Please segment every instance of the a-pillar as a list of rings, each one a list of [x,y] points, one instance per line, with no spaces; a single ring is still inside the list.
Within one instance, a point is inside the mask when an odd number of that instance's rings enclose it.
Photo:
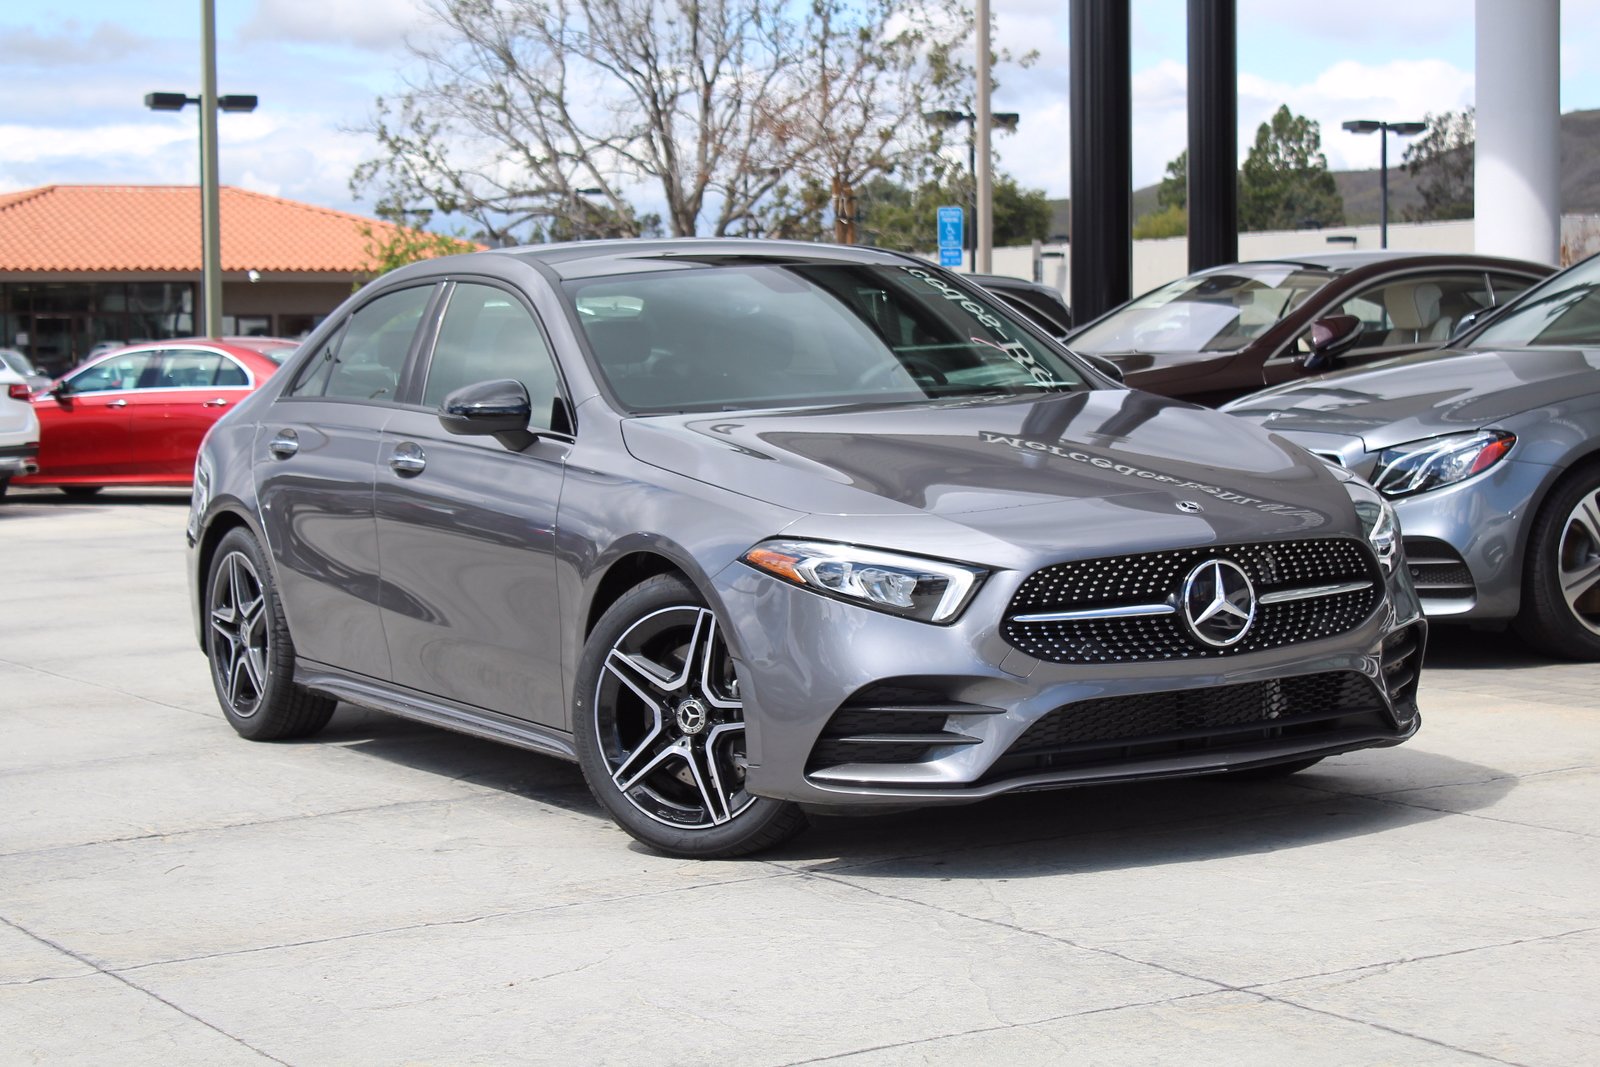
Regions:
[[[1557,264],[1560,255],[1559,0],[1476,0],[1476,87],[1475,244],[1478,252]]]

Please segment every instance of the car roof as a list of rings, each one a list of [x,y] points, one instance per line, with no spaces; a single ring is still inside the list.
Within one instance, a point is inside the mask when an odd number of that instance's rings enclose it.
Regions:
[[[1550,273],[1554,268],[1528,261],[1466,253],[1390,250],[1340,250],[1342,251],[1313,252],[1222,265],[1195,273],[1201,274],[1224,271],[1241,266],[1260,266],[1277,265],[1312,268],[1342,273],[1370,267],[1416,261],[1442,266],[1501,267]]]
[[[461,266],[464,261],[483,256],[510,256],[526,262],[545,264],[564,280],[663,269],[675,260],[705,264],[728,262],[815,261],[886,265],[933,264],[907,254],[872,247],[831,245],[796,241],[741,238],[674,238],[670,239],[627,239],[513,247],[428,260],[427,265],[447,271]]]

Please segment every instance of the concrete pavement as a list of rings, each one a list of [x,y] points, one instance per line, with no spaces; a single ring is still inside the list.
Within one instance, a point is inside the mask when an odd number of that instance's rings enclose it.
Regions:
[[[1284,783],[1197,781],[1034,794],[957,810],[823,821],[785,849],[747,861],[692,863],[648,854],[605,820],[568,764],[346,707],[316,741],[258,746],[235,738],[217,710],[183,599],[183,495],[114,493],[86,505],[47,491],[12,491],[0,514],[0,1063],[178,1064],[847,1063],[1600,1063],[1600,669],[1531,658],[1507,638],[1437,631],[1421,693],[1425,728],[1408,746],[1335,758]]]

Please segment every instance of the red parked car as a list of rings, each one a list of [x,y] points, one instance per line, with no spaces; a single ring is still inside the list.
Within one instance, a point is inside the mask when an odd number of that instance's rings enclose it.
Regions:
[[[70,495],[91,495],[107,485],[189,486],[200,442],[213,423],[269,377],[297,346],[296,342],[273,338],[243,338],[163,340],[124,347],[92,358],[31,398],[40,426],[39,473],[12,479],[16,486],[57,486]]]

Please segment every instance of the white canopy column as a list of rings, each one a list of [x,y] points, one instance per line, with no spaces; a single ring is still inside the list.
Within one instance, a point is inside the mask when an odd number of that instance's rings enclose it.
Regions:
[[[1476,77],[1475,241],[1477,252],[1558,264],[1560,251],[1559,0],[1476,0]]]

